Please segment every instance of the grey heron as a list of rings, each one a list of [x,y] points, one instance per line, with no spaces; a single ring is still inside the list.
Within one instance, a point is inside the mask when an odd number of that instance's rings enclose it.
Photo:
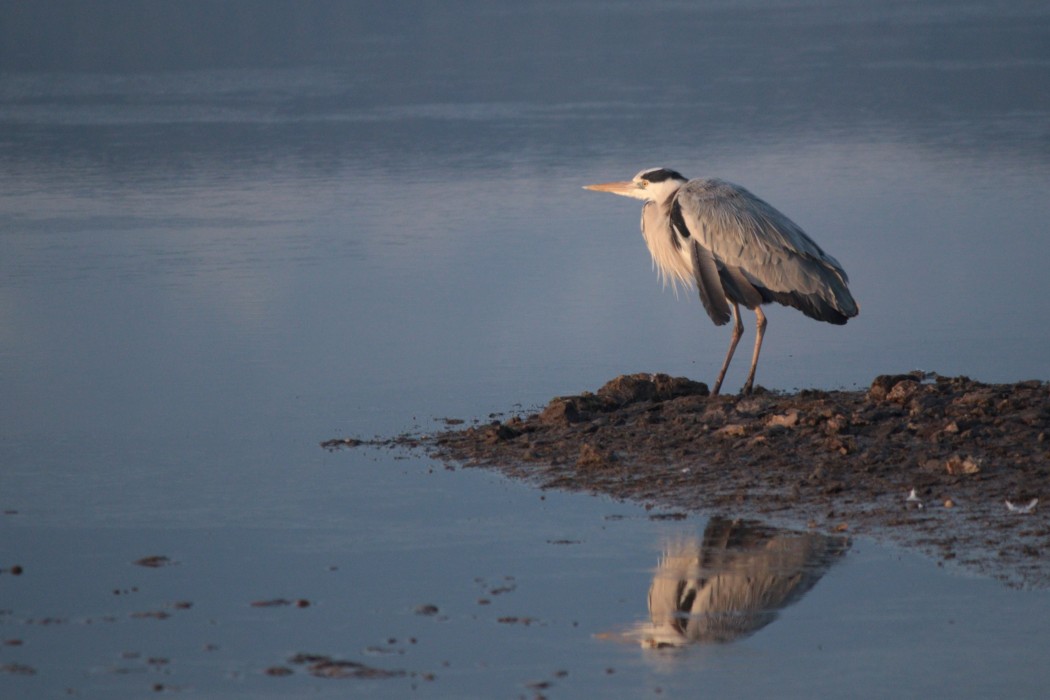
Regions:
[[[756,313],[756,339],[750,368],[742,393],[751,394],[767,321],[760,305],[775,302],[796,308],[811,318],[841,326],[860,311],[848,288],[848,277],[838,260],[827,254],[788,217],[741,186],[710,177],[688,180],[679,173],[666,167],[641,170],[632,180],[589,185],[584,188],[643,200],[641,231],[662,280],[697,288],[703,306],[714,323],[720,326],[734,320],[730,345],[711,394],[717,396],[743,331],[739,305],[743,305]]]

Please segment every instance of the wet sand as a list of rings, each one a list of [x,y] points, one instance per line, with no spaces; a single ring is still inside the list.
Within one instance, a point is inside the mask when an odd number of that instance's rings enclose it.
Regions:
[[[1041,503],[1050,470],[1050,388],[1046,383],[984,384],[966,378],[914,373],[878,376],[867,391],[804,391],[788,394],[757,390],[753,396],[710,396],[706,384],[664,375],[635,374],[617,377],[593,393],[553,398],[541,411],[466,427],[450,419],[450,430],[427,436],[404,435],[387,440],[335,439],[322,444],[330,448],[366,443],[417,448],[448,464],[492,468],[547,488],[585,491],[642,502],[662,519],[697,510],[735,517],[758,517],[778,525],[861,535],[921,550],[943,561],[998,578],[1009,585],[1044,587],[1050,584],[1050,528]]]

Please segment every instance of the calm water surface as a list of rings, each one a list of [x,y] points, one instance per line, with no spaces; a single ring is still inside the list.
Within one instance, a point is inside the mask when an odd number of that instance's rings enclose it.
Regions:
[[[445,416],[476,420],[595,387],[621,372],[660,371],[711,381],[728,341],[691,296],[661,291],[637,229],[638,206],[579,189],[656,165],[738,181],[779,206],[845,265],[863,312],[843,329],[814,323],[791,310],[773,308],[757,382],[773,389],[863,387],[877,374],[922,369],[992,381],[1050,378],[1050,306],[1043,301],[1050,215],[1050,12],[1040,3],[898,4],[872,9],[823,3],[624,4],[572,3],[457,4],[455,9],[310,5],[309,10],[235,2],[218,18],[204,2],[141,13],[132,2],[15,9],[0,2],[0,607],[0,689],[5,697],[134,697],[160,690],[203,697],[407,695],[442,697],[677,697],[703,690],[727,696],[1038,696],[1050,680],[1043,660],[1050,600],[1045,591],[1018,591],[861,540],[842,544],[828,561],[770,565],[752,554],[789,533],[713,547],[720,519],[653,520],[641,505],[550,492],[384,450],[324,453],[321,439],[434,430]],[[670,585],[698,592],[743,560],[772,571],[766,608],[732,618],[739,632],[716,643],[649,610],[650,592]],[[406,673],[393,679],[319,679],[289,660],[302,651]],[[670,627],[686,644],[644,646],[645,630]],[[154,554],[174,562],[152,570],[132,563]],[[744,380],[745,362],[726,378],[731,389]],[[310,606],[252,606],[280,598]],[[793,571],[805,584],[785,590]]]

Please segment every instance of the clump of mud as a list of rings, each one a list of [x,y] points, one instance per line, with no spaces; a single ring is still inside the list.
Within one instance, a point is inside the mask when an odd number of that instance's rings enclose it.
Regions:
[[[399,438],[396,442],[424,448],[433,456],[448,463],[490,467],[545,487],[595,492],[663,507],[723,512],[733,517],[758,516],[784,524],[861,534],[921,549],[945,560],[995,576],[1012,585],[1048,586],[1050,577],[1050,527],[1041,502],[1050,474],[1050,386],[1039,381],[992,385],[958,377],[913,373],[877,376],[867,391],[804,391],[788,394],[759,391],[753,396],[710,396],[706,385],[683,378],[643,374],[616,377],[595,392],[555,398],[537,413],[444,432],[425,438]]]

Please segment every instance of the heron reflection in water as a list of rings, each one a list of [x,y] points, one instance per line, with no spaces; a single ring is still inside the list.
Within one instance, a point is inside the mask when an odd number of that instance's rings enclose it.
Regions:
[[[811,589],[849,545],[848,540],[810,533],[775,530],[754,522],[712,518],[706,527],[701,542],[694,539],[679,541],[666,545],[649,591],[648,602],[650,622],[638,626],[630,636],[650,648],[677,647],[692,643],[727,643],[747,637],[774,621],[779,610],[797,601]]]

